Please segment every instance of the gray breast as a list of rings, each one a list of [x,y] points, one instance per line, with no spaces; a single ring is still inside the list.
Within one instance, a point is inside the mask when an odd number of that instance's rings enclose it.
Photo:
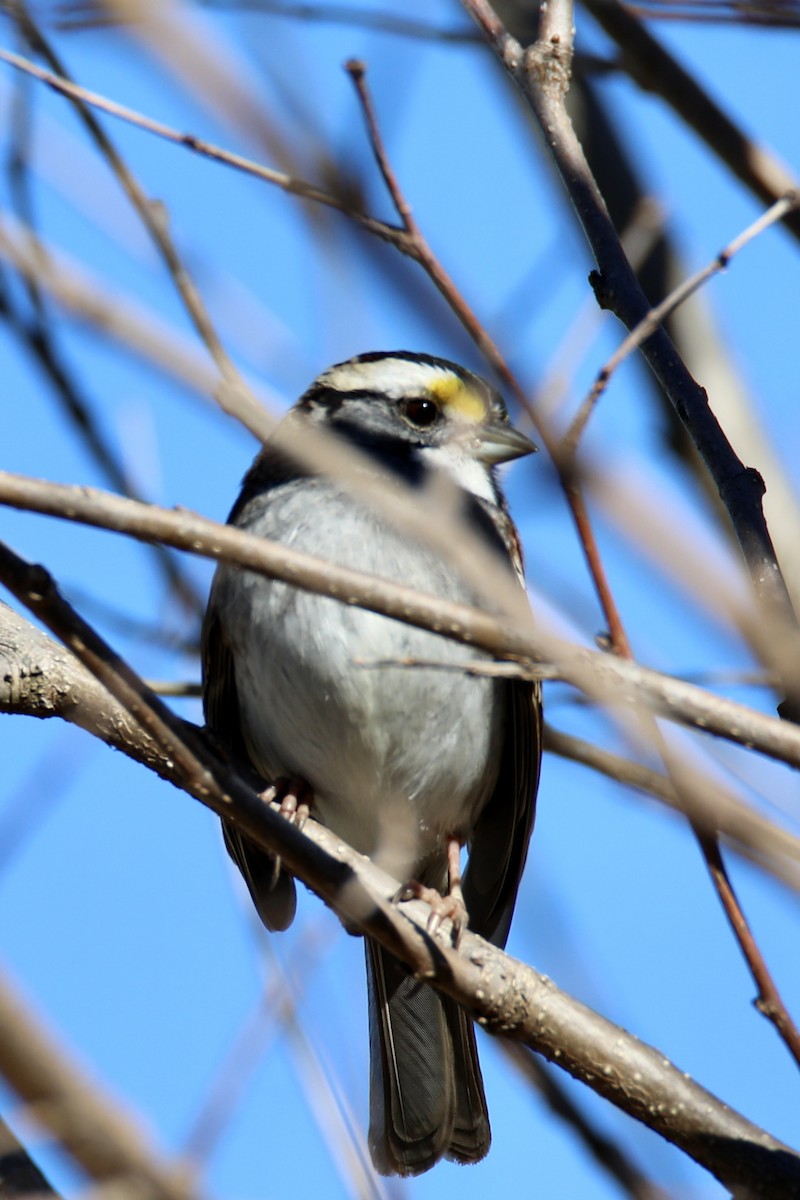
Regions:
[[[216,605],[232,648],[246,743],[256,766],[268,777],[299,774],[315,792],[315,815],[346,840],[401,877],[409,877],[439,848],[444,834],[466,835],[495,784],[503,734],[503,688],[493,679],[466,676],[459,668],[479,657],[471,649],[389,619],[232,568],[221,567],[215,582]],[[236,521],[241,527],[289,546],[444,597],[468,603],[474,599],[465,584],[433,554],[408,541],[322,480],[284,483],[251,502]]]

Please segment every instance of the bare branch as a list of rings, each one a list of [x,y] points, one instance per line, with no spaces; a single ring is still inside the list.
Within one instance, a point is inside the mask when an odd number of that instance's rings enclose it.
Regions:
[[[30,1015],[30,1006],[15,994],[8,982],[0,979],[0,1071],[8,1082],[28,1104],[31,1114],[54,1134],[80,1165],[98,1182],[124,1184],[136,1188],[136,1194],[155,1200],[191,1200],[199,1195],[184,1170],[159,1160],[131,1119],[116,1109],[107,1095],[103,1094],[80,1073],[63,1052]]]
[[[734,934],[747,963],[758,990],[755,1006],[774,1026],[795,1060],[800,1066],[800,1033],[791,1018],[748,923],[731,882],[716,838],[709,838],[696,830],[699,843],[715,888],[720,896]]]
[[[397,882],[342,844],[340,839],[310,820],[302,833],[274,812],[152,695],[135,675],[62,600],[47,573],[2,550],[0,572],[5,583],[54,631],[157,741],[175,782],[273,851],[350,925],[357,927],[387,947],[422,978],[429,980],[466,1007],[489,1032],[500,1033],[530,1045],[684,1150],[730,1187],[752,1190],[782,1188],[781,1195],[800,1195],[800,1157],[721,1103],[655,1051],[559,991],[546,979],[467,931],[458,950],[452,948],[448,921],[441,926],[442,942],[425,933],[429,910],[421,900],[391,906],[387,898],[396,894]]]
[[[615,0],[581,0],[584,6],[617,44],[622,52],[625,70],[644,91],[660,95],[748,188],[767,206],[774,204],[784,195],[800,188],[800,181],[764,146],[750,138],[709,95],[698,82],[649,31],[628,5],[624,5]],[[800,213],[794,211],[786,215],[784,224],[796,238],[800,238]]]
[[[678,285],[633,328],[602,368],[565,436],[562,443],[564,454],[574,455],[597,400],[606,389],[614,372],[634,350],[640,347],[663,322],[672,313],[710,279],[727,268],[732,258],[747,244],[800,205],[800,193],[790,193],[779,200],[719,252],[711,262]]]
[[[181,132],[157,120],[81,86],[68,78],[61,72],[49,71],[13,52],[0,48],[0,59],[38,79],[54,90],[84,106],[90,106],[200,155],[271,184],[288,193],[341,212],[371,233],[406,252],[406,239],[400,229],[351,207],[344,198],[306,181],[263,165],[251,159],[204,140],[189,132]]]
[[[791,725],[635,663],[579,647],[544,633],[524,609],[502,619],[478,609],[418,593],[414,589],[320,560],[185,511],[172,511],[120,498],[98,490],[44,482],[0,471],[0,503],[128,534],[142,541],[157,541],[219,561],[230,561],[297,586],[416,625],[451,639],[474,644],[499,657],[556,663],[559,676],[606,705],[650,706],[654,713],[752,748],[791,765],[800,765],[800,730]]]
[[[593,281],[600,304],[611,309],[629,330],[634,328],[651,309],[627,260],[566,111],[564,101],[572,45],[540,40],[525,50],[507,32],[487,0],[462,0],[463,6],[475,18],[495,52],[533,111],[600,267]],[[692,378],[662,327],[658,329],[643,343],[642,354],[684,423],[715,482],[732,523],[756,593],[764,611],[764,619],[788,630],[796,631],[797,623],[762,510],[763,481],[755,470],[744,467],[719,425],[703,389]],[[787,695],[794,697],[800,676],[791,662],[785,680]],[[551,0],[552,5],[563,6],[563,0]]]

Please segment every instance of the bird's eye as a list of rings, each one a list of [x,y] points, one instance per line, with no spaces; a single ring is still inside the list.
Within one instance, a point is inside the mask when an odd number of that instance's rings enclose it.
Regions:
[[[439,417],[439,410],[437,404],[432,400],[424,398],[414,398],[406,401],[404,405],[404,414],[411,423],[419,428],[427,428],[433,425]]]

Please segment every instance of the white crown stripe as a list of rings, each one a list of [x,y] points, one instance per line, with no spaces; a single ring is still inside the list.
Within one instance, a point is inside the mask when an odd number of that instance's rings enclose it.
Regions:
[[[459,378],[450,369],[426,363],[418,363],[403,359],[386,358],[371,362],[354,362],[341,364],[323,373],[318,379],[318,383],[338,392],[378,391],[394,400],[428,390],[432,382],[446,378]]]

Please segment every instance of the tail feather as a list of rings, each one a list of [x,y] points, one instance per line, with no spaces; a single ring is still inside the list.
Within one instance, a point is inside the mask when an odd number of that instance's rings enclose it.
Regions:
[[[438,997],[443,1001],[452,1039],[455,1076],[455,1091],[456,1105],[454,1123],[447,1158],[462,1163],[478,1163],[488,1152],[491,1141],[489,1119],[477,1049],[473,1021],[461,1007],[447,997]]]
[[[478,1162],[488,1152],[490,1141],[489,1123],[472,1022],[455,1002],[410,977],[398,961],[367,938],[367,971],[369,994],[371,1062],[369,1147],[377,1170],[383,1174],[415,1175],[426,1171],[444,1156],[460,1162]]]

